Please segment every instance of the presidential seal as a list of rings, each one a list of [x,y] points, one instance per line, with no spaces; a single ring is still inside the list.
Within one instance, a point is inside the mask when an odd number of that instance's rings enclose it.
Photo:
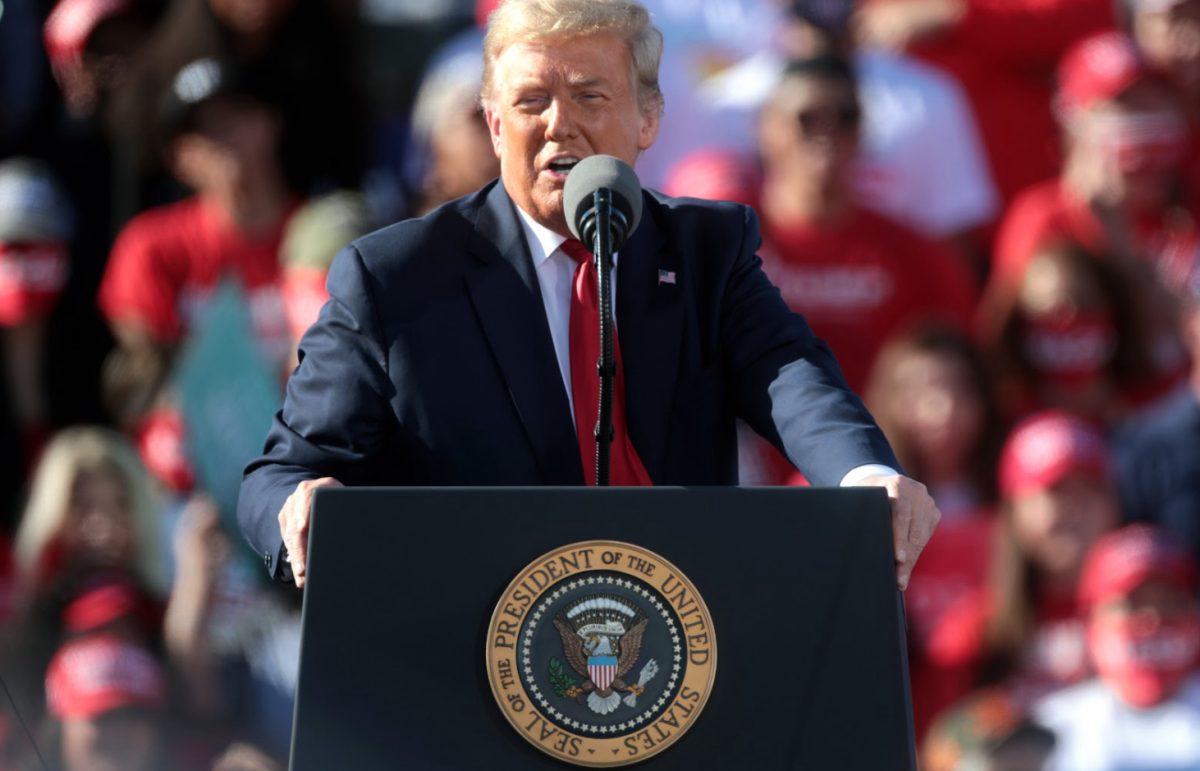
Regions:
[[[561,547],[533,561],[512,580],[494,609],[486,642],[486,664],[492,690],[501,711],[518,733],[541,750],[573,765],[601,767],[626,765],[649,758],[674,744],[696,721],[711,692],[716,666],[716,641],[710,615],[696,588],[677,568],[657,554],[631,544],[611,541],[588,541]]]

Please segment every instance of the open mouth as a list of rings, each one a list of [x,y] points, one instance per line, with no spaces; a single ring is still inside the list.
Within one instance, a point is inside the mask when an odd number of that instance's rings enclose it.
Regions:
[[[553,160],[548,163],[546,167],[550,172],[565,176],[578,164],[581,159],[573,156],[564,156]]]

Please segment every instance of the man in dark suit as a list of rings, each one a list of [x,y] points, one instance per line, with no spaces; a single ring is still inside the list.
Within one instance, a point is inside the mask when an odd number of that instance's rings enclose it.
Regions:
[[[589,382],[574,355],[580,278],[589,263],[574,260],[562,203],[562,188],[572,164],[592,154],[606,153],[631,163],[656,140],[662,103],[656,77],[662,39],[643,8],[630,0],[509,0],[492,15],[485,44],[484,107],[502,177],[476,194],[357,240],[338,256],[327,279],[331,299],[301,343],[301,360],[261,457],[248,467],[238,511],[243,529],[274,575],[303,583],[312,491],[330,484],[584,484],[590,420],[578,410]],[[815,484],[872,484],[886,487],[892,500],[899,586],[903,587],[939,516],[923,486],[898,474],[894,454],[860,401],[847,389],[831,353],[786,306],[760,269],[757,220],[750,208],[645,194],[642,223],[617,255],[614,282],[619,343],[618,410],[614,457],[625,447],[629,480],[671,485],[736,484],[735,417],[741,417],[788,455]]]

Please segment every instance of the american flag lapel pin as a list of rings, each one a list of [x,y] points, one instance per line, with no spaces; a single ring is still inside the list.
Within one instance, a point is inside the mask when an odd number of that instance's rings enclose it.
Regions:
[[[676,283],[676,272],[662,269],[658,269],[658,285],[668,284],[675,285]]]

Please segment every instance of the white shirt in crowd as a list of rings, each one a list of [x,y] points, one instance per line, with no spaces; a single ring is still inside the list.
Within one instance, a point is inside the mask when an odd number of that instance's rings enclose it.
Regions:
[[[1193,675],[1171,700],[1147,710],[1133,708],[1124,702],[1100,680],[1094,679],[1052,694],[1034,706],[1033,718],[1056,734],[1057,742],[1046,771],[1176,771],[1200,769],[1200,675]]]
[[[876,50],[862,50],[853,57],[862,109],[861,142],[855,180],[862,203],[931,237],[944,237],[991,222],[998,214],[999,200],[972,112],[960,86],[949,76],[904,54]],[[707,80],[698,95],[711,113],[695,125],[703,126],[710,146],[752,153],[757,149],[756,118],[787,63],[774,51],[764,51]]]

